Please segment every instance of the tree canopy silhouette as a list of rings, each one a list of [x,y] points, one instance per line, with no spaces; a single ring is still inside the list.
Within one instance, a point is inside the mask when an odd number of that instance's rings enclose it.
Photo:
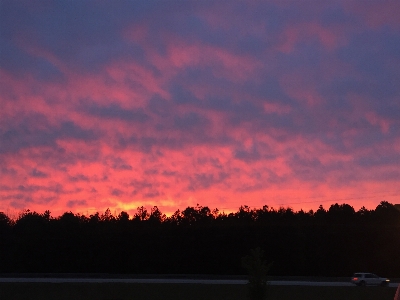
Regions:
[[[271,271],[272,275],[350,276],[353,272],[364,270],[395,277],[400,267],[400,258],[397,253],[400,246],[400,235],[394,234],[400,230],[400,212],[393,204],[383,201],[374,209],[370,210],[363,207],[356,212],[349,204],[333,204],[326,210],[322,205],[315,211],[294,211],[290,208],[272,208],[266,205],[261,208],[251,208],[243,204],[236,212],[228,213],[200,205],[177,211],[170,216],[165,216],[156,205],[148,210],[142,205],[132,217],[125,211],[114,216],[109,209],[102,213],[98,212],[88,216],[68,212],[53,218],[49,210],[41,213],[25,210],[15,220],[0,211],[0,272],[77,272],[136,273],[245,274],[239,260],[257,246],[265,250],[265,256],[274,261],[274,267]]]

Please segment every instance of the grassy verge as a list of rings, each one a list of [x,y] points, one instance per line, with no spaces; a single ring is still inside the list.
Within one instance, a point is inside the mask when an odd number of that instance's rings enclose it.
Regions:
[[[246,294],[247,290],[245,285],[215,285],[193,284],[138,284],[116,283],[0,283],[0,299],[15,300],[68,300],[72,299],[77,300],[139,300],[143,299],[150,300],[185,300],[189,299],[194,300],[243,300],[247,299]],[[393,300],[396,288],[369,287],[364,288],[354,287],[318,287],[296,286],[271,286],[269,289],[269,299],[274,300],[290,300],[294,299],[315,300]]]

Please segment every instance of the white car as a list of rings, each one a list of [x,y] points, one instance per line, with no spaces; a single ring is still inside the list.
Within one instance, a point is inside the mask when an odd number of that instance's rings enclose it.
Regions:
[[[377,285],[386,286],[389,284],[390,280],[387,278],[380,277],[372,273],[354,273],[351,279],[351,282],[359,286],[373,285]]]

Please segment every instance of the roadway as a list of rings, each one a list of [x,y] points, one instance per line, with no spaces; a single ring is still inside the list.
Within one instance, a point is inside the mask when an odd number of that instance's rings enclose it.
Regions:
[[[248,280],[236,279],[193,279],[171,278],[93,278],[21,278],[13,278],[0,278],[0,283],[118,283],[161,284],[212,284],[227,285],[225,284],[242,285],[247,284]],[[339,281],[315,281],[293,280],[271,280],[268,284],[279,286],[351,286],[356,287],[349,282]],[[399,283],[390,283],[388,287],[397,287]]]

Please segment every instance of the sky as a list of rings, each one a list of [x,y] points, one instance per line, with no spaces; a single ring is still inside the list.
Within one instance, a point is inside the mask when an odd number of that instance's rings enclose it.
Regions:
[[[114,1],[1,1],[0,8],[0,212],[15,213],[27,209],[59,215],[68,211],[84,214],[106,211],[134,213],[138,207],[157,207],[167,215],[197,204],[226,212],[235,211],[243,204],[255,209],[267,205],[274,208],[285,207],[307,210],[339,203],[351,204],[356,210],[363,206],[373,210],[382,200],[400,204],[400,17],[400,1],[371,0],[315,1],[302,0],[250,1],[223,0],[209,1],[172,0]]]

